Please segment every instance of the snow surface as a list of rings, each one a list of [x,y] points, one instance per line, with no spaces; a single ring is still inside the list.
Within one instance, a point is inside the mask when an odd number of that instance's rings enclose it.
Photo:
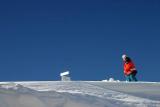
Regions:
[[[91,81],[72,81],[68,82],[56,81],[34,81],[32,82],[0,82],[0,107],[160,107],[160,83],[146,82],[127,83],[125,82],[113,82]]]
[[[69,75],[69,71],[65,71],[67,72],[60,73],[60,76],[64,76]]]

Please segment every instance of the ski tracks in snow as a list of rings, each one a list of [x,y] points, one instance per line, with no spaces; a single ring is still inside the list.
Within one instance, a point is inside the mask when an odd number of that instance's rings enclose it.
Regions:
[[[79,103],[76,101],[83,101],[81,102],[87,101],[91,103],[89,104],[95,105],[100,107],[118,107],[116,106],[123,107],[160,107],[160,101],[155,100],[146,98],[143,95],[142,97],[127,93],[123,92],[117,88],[122,85],[118,83],[115,83],[99,82],[79,81],[64,82],[56,81],[58,82],[49,81],[44,82],[19,82],[11,83],[10,85],[6,85],[9,83],[4,83],[7,88],[10,87],[12,87],[13,84],[21,84],[16,86],[23,86],[36,91],[39,93],[44,93],[43,96],[50,96],[54,98],[55,92],[59,93],[58,96],[64,99],[66,100],[64,102],[68,101],[67,104],[70,104],[74,102]],[[115,85],[117,89],[115,90],[112,86],[113,83]],[[80,103],[83,104],[87,104],[86,102],[84,103]],[[127,88],[131,88],[130,86]],[[20,87],[18,88],[22,88],[24,87]],[[128,84],[123,84],[126,85]],[[37,94],[40,95],[42,94]],[[84,100],[79,100],[82,99]]]

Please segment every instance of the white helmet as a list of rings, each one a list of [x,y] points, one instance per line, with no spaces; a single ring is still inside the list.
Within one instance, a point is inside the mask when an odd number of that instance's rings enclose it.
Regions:
[[[122,54],[122,59],[124,59],[128,56],[124,54],[123,56]]]

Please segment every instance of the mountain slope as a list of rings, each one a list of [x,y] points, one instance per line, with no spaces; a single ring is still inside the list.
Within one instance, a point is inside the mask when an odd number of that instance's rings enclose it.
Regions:
[[[33,82],[1,82],[0,85],[0,107],[160,107],[160,83],[149,83],[145,82],[137,83],[113,82],[106,82],[84,81],[74,81],[70,82],[50,81],[41,81]]]

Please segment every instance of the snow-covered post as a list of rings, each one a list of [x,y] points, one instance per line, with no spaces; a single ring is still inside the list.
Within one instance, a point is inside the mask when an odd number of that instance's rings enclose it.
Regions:
[[[61,79],[61,81],[71,81],[71,79],[69,75],[71,73],[69,71],[65,71],[67,72],[60,73]]]

